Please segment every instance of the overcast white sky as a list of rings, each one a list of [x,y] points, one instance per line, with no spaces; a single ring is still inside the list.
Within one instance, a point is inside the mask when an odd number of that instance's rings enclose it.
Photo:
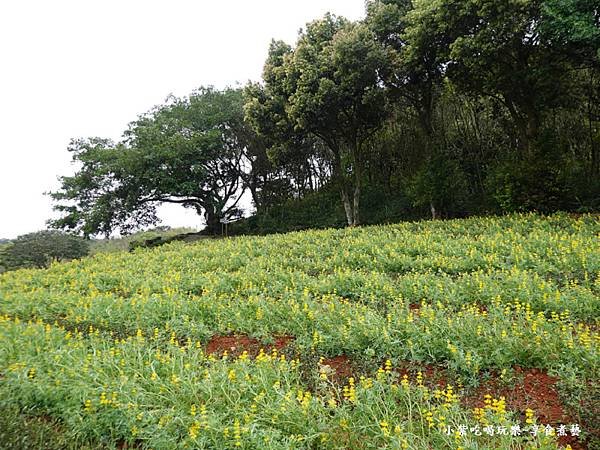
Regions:
[[[74,173],[66,147],[70,138],[98,136],[118,139],[128,123],[166,98],[168,94],[186,95],[201,85],[225,86],[259,79],[269,42],[274,37],[294,44],[299,28],[328,11],[352,19],[362,18],[364,11],[364,0],[230,0],[226,1],[190,0],[52,0],[2,0],[0,6],[0,238],[11,238],[24,233],[45,228],[45,221],[52,215],[50,199],[42,193],[58,188],[57,176]],[[200,218],[188,210],[175,206],[161,210],[162,223],[167,225],[200,227]]]

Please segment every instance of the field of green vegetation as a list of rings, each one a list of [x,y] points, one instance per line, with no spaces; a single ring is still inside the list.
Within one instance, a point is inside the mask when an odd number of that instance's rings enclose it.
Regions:
[[[195,244],[171,243],[156,249],[99,254],[77,261],[52,265],[48,270],[21,270],[0,275],[0,448],[48,448],[373,449],[598,448],[600,407],[600,223],[596,215],[545,217],[529,215],[411,223],[204,241]]]

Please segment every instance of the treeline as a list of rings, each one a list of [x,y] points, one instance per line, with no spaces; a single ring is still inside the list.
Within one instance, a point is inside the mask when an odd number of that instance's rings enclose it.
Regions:
[[[271,42],[261,81],[238,89],[203,88],[184,98],[172,98],[130,124],[120,143],[98,138],[73,140],[70,150],[81,167],[73,177],[63,177],[61,190],[51,194],[62,216],[50,225],[88,235],[131,230],[157,222],[156,207],[165,201],[193,208],[206,219],[208,233],[219,233],[222,222],[242,217],[240,203],[247,192],[257,213],[237,228],[243,232],[273,231],[313,226],[350,225],[423,217],[450,217],[514,211],[600,210],[600,6],[592,0],[368,0],[365,19],[355,22],[329,14],[302,29],[294,46],[280,41]]]

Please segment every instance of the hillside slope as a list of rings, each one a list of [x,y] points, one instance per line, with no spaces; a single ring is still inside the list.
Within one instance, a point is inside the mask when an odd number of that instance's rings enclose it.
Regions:
[[[169,448],[520,448],[527,443],[540,448],[557,448],[557,436],[530,432],[533,425],[567,426],[559,445],[584,446],[599,438],[597,427],[600,359],[600,223],[597,216],[516,216],[428,222],[235,238],[189,244],[175,243],[151,250],[103,254],[41,270],[23,270],[0,275],[0,407],[18,417],[44,417],[75,446]],[[7,443],[23,430],[0,435]],[[527,431],[511,435],[511,426],[519,425]]]

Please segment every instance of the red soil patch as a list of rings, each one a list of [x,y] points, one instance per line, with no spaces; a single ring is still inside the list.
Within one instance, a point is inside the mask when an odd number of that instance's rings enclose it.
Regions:
[[[511,387],[502,386],[497,379],[492,379],[483,383],[471,394],[462,398],[462,403],[466,406],[472,408],[484,406],[484,395],[489,394],[496,398],[505,397],[507,408],[521,413],[523,421],[525,416],[525,410],[529,408],[533,410],[540,423],[556,426],[560,424],[569,425],[574,423],[565,411],[558,394],[556,386],[558,378],[550,376],[543,370],[535,369],[523,369],[515,366],[515,371],[518,381]],[[565,446],[569,444],[574,450],[587,448],[574,436],[562,436],[558,438],[559,444]]]
[[[341,381],[348,378],[352,376],[352,366],[349,358],[345,355],[339,355],[339,356],[324,359],[321,364],[325,366],[329,366],[336,373],[332,377],[337,381]]]
[[[495,397],[504,396],[508,407],[524,413],[527,408],[534,410],[537,417],[545,424],[567,423],[570,419],[564,411],[556,389],[558,378],[549,376],[546,372],[538,369],[522,369],[516,366],[515,371],[518,378],[523,377],[521,381],[510,387],[501,386],[496,378],[481,384],[472,395],[465,398],[465,404],[474,407],[484,407],[483,396],[489,394]]]
[[[418,313],[421,307],[421,304],[419,303],[410,303],[409,306],[409,310],[413,312],[414,313]]]
[[[259,352],[261,348],[268,352],[274,349],[280,350],[287,346],[290,342],[294,340],[294,336],[276,336],[273,344],[264,345],[258,340],[245,335],[232,335],[230,336],[213,336],[206,346],[206,352],[210,354],[217,354],[222,355],[225,351],[234,356],[239,355],[245,351],[252,356],[256,356]]]
[[[123,440],[119,440],[116,444],[117,449],[121,450],[132,449],[141,449],[142,447],[142,442],[140,441],[136,441],[130,444]]]
[[[556,426],[563,424],[567,426],[576,422],[566,413],[559,396],[556,386],[558,378],[550,376],[544,371],[539,369],[524,369],[518,366],[514,368],[517,380],[513,386],[503,386],[497,376],[483,383],[476,389],[467,395],[461,396],[462,405],[472,409],[484,406],[484,395],[489,394],[496,398],[505,397],[507,409],[520,412],[523,423],[525,419],[525,410],[529,408],[533,410],[540,423]],[[414,362],[404,361],[394,370],[401,376],[407,375],[411,383],[415,383],[417,373],[421,371],[423,378],[423,384],[433,389],[444,389],[447,384],[455,384],[450,381],[446,369],[430,364],[420,365]],[[588,447],[576,437],[570,435],[557,437],[560,446],[570,445],[575,450],[584,450]]]
[[[279,350],[285,347],[296,338],[294,336],[282,335],[284,336],[279,336],[275,337],[275,343],[271,346]]]
[[[221,354],[226,351],[229,353],[241,353],[245,350],[249,352],[261,344],[258,340],[242,335],[235,335],[233,336],[213,336],[207,345],[206,349],[207,353],[214,354]]]

